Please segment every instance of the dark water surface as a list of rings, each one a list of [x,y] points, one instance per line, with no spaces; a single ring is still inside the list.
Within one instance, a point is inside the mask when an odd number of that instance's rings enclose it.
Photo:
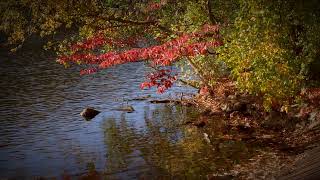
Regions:
[[[203,130],[190,126],[181,125],[184,121],[197,117],[197,113],[185,107],[175,106],[164,104],[151,104],[147,101],[123,101],[136,97],[149,95],[153,98],[159,98],[154,89],[141,91],[138,85],[144,80],[144,76],[148,69],[141,63],[130,64],[118,66],[90,76],[79,76],[79,69],[75,68],[64,69],[61,65],[57,64],[50,53],[35,50],[13,55],[2,54],[0,58],[0,152],[0,178],[31,179],[35,177],[52,177],[61,178],[63,174],[79,177],[86,173],[88,169],[94,168],[105,177],[115,179],[131,179],[163,177],[195,177],[200,179],[205,178],[207,174],[226,168],[230,164],[237,163],[241,157],[247,156],[249,149],[242,144],[231,142],[225,144],[225,151],[219,153],[203,139]],[[79,114],[83,108],[89,106],[104,111],[91,121],[85,121]],[[137,110],[132,113],[127,113],[111,110],[127,103],[133,106]],[[175,87],[162,96],[174,95],[178,92],[195,92],[194,89],[183,87]]]

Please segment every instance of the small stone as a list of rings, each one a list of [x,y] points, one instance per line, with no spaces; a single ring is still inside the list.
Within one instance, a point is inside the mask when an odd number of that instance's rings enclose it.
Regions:
[[[229,94],[228,99],[233,100],[237,99],[236,95],[230,95]]]
[[[207,142],[208,143],[210,144],[211,142],[209,138],[209,135],[207,133],[203,133],[204,137],[204,138]]]

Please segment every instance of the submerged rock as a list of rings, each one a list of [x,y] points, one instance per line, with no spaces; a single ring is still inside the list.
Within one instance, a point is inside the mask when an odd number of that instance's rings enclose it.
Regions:
[[[131,106],[124,106],[119,108],[113,109],[119,111],[124,111],[130,113],[136,110]]]
[[[152,96],[150,95],[146,95],[148,96],[143,96],[132,98],[131,101],[143,101],[148,99]]]
[[[86,108],[79,114],[87,120],[93,119],[94,117],[100,113],[100,111],[98,111],[92,108],[88,107],[89,108]]]

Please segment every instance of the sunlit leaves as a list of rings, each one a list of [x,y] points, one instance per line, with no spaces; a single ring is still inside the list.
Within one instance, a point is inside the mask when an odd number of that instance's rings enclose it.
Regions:
[[[238,87],[255,95],[262,95],[264,98],[264,104],[266,108],[270,108],[274,102],[285,104],[293,98],[305,84],[307,78],[306,75],[307,64],[315,60],[309,58],[311,54],[316,55],[309,49],[317,49],[320,43],[315,43],[308,40],[310,31],[307,27],[311,24],[314,25],[319,20],[313,19],[312,23],[302,19],[309,16],[310,12],[314,13],[319,10],[319,6],[314,5],[307,10],[292,2],[286,1],[277,1],[273,2],[267,1],[240,1],[240,5],[235,18],[234,23],[229,25],[224,33],[225,45],[218,49],[218,60],[225,62],[231,69],[232,75],[237,81]],[[316,40],[320,37],[319,33],[311,33]],[[307,6],[313,3],[312,2],[303,4]]]

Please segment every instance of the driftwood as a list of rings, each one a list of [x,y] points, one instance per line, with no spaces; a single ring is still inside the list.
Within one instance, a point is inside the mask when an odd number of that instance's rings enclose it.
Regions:
[[[193,104],[193,103],[188,101],[182,100],[175,100],[166,99],[162,100],[150,100],[149,102],[153,104],[169,103],[175,104],[179,104],[185,106],[192,106]]]
[[[182,79],[178,79],[178,81],[184,84],[192,87],[197,89],[201,89],[200,88],[199,82],[198,84],[196,81],[187,81]]]
[[[170,100],[166,99],[164,100],[150,100],[149,102],[154,104],[163,103],[175,103],[175,101],[174,100]]]

